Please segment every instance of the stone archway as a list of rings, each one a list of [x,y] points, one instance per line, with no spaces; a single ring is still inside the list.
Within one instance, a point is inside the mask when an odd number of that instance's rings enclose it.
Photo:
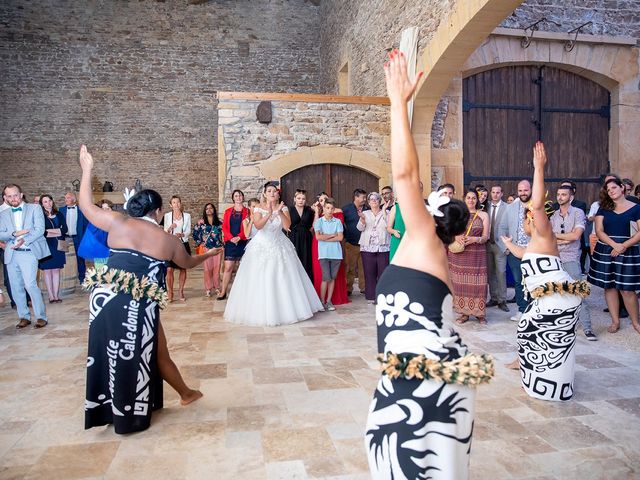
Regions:
[[[381,159],[370,153],[338,146],[320,145],[312,147],[305,147],[284,155],[274,157],[261,163],[258,167],[263,178],[281,178],[294,170],[308,165],[329,164],[335,164],[356,167],[369,173],[379,178],[380,188],[391,182],[391,174],[390,163]]]
[[[418,68],[426,73],[415,96],[412,130],[421,166],[421,179],[425,185],[431,184],[431,126],[438,103],[450,84],[452,79],[457,76],[466,60],[473,52],[507,16],[521,4],[522,0],[468,0],[457,2],[447,21],[442,21],[419,61]]]

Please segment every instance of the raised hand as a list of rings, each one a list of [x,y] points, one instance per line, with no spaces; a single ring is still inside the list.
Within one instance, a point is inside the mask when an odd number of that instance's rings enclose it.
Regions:
[[[94,165],[93,159],[91,155],[88,151],[85,145],[82,145],[80,151],[79,158],[79,162],[81,167],[83,171],[90,171],[93,167],[93,163]]]
[[[384,67],[387,92],[392,104],[407,102],[412,96],[423,73],[421,72],[412,80],[408,78],[406,59],[403,53],[396,49],[389,53],[389,60]]]
[[[544,145],[540,140],[534,145],[533,152],[533,158],[534,168],[539,169],[544,169],[545,164],[547,163],[547,159]]]

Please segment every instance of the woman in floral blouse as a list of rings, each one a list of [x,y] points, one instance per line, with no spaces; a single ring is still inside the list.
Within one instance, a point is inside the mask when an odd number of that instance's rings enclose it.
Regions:
[[[215,207],[212,203],[208,203],[204,206],[202,218],[198,222],[193,231],[193,238],[197,248],[202,245],[207,250],[224,246],[223,238],[222,225]],[[215,289],[217,295],[220,290],[220,278],[221,256],[218,255],[214,257],[210,257],[203,263],[204,267],[204,284],[207,298],[211,296],[211,290]]]

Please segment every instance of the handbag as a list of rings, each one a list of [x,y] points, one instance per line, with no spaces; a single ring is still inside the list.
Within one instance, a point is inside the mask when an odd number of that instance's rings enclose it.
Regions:
[[[462,253],[465,249],[465,244],[457,240],[453,241],[448,247],[448,250],[452,253]],[[478,214],[478,210],[474,215],[464,236],[468,236],[472,227],[474,221]]]
[[[62,240],[58,239],[57,244],[57,249],[58,251],[67,252],[69,251],[69,244],[67,240]]]
[[[198,245],[197,245],[195,250],[197,255],[201,255],[205,254],[207,250],[206,248],[206,244],[208,240],[213,232],[213,229],[202,242]]]

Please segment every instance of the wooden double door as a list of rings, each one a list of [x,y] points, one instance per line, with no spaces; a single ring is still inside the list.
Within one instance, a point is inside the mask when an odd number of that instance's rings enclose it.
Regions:
[[[481,183],[489,187],[493,183],[502,183],[505,194],[516,192],[518,180],[533,176],[532,147],[538,139],[545,143],[549,160],[545,171],[550,199],[555,200],[555,189],[562,179],[571,179],[577,183],[577,198],[590,202],[596,200],[602,176],[609,171],[610,96],[608,90],[592,81],[570,72],[550,67],[529,65],[504,67],[483,72],[464,79],[463,86],[463,121],[464,179],[465,187]]]
[[[339,208],[352,201],[354,190],[358,187],[368,192],[379,191],[379,178],[359,168],[336,164],[319,164],[302,167],[292,171],[281,178],[281,197],[284,202],[289,205],[293,204],[293,199],[296,189],[307,190],[307,203],[310,205],[314,203],[318,194],[324,192],[335,199]]]

